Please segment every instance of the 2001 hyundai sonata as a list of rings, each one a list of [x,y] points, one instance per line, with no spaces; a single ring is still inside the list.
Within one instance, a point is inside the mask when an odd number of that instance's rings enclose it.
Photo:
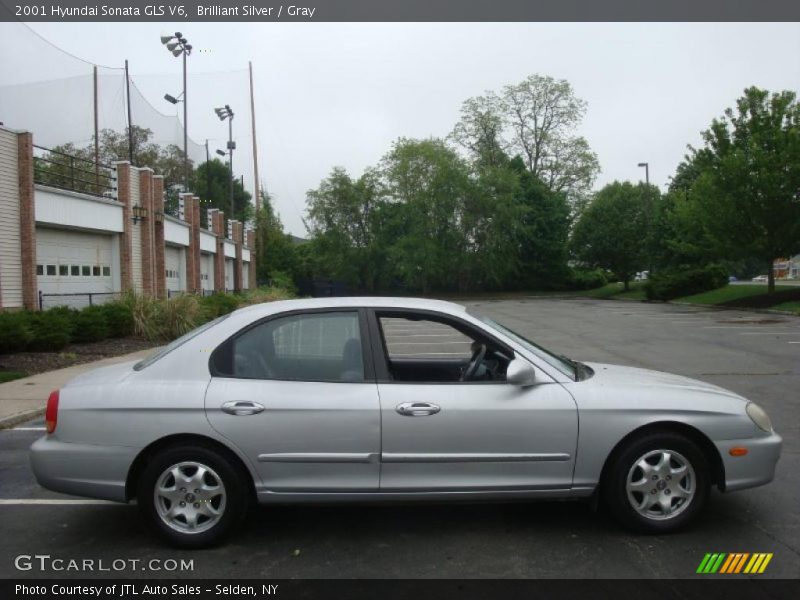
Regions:
[[[250,500],[270,502],[460,500],[600,497],[621,523],[646,532],[667,532],[686,524],[701,510],[712,484],[727,492],[765,484],[773,478],[782,443],[762,408],[733,393],[700,381],[653,371],[600,364],[584,364],[550,353],[508,329],[452,303],[416,299],[340,298],[277,302],[245,308],[196,329],[143,361],[106,367],[80,376],[50,396],[46,410],[47,434],[32,445],[32,468],[43,487],[66,493],[125,502],[135,498],[160,535],[178,546],[199,547],[220,541],[240,521]]]

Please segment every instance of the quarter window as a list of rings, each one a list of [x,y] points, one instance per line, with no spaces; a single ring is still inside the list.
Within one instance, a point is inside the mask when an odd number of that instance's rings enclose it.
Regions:
[[[280,380],[355,382],[364,381],[364,366],[358,312],[313,313],[287,316],[267,321],[247,330],[233,340],[228,361],[231,367],[219,369],[233,377]]]

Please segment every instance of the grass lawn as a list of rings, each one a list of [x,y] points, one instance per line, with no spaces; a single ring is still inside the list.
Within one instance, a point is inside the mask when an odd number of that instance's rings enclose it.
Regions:
[[[11,381],[28,376],[28,373],[20,371],[4,371],[0,370],[0,383]]]
[[[775,305],[771,308],[775,310],[793,312],[800,315],[800,301],[790,301]]]
[[[680,298],[674,301],[678,303],[689,303],[696,304],[715,305],[735,300],[763,295],[767,293],[767,287],[763,284],[754,284],[752,285],[728,285],[724,287],[694,295]]]

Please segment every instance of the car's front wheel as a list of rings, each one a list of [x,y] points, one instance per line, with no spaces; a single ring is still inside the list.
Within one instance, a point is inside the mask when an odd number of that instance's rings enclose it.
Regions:
[[[197,548],[210,546],[222,541],[242,518],[246,509],[246,490],[244,480],[238,470],[224,456],[213,450],[205,447],[181,446],[167,449],[156,455],[147,465],[140,477],[137,498],[142,511],[161,537],[173,545],[184,548]]]
[[[613,458],[602,484],[603,497],[612,514],[625,526],[646,533],[665,533],[679,529],[691,521],[702,509],[707,499],[709,490],[709,471],[708,462],[699,447],[689,438],[681,434],[664,432],[645,435],[632,440]]]

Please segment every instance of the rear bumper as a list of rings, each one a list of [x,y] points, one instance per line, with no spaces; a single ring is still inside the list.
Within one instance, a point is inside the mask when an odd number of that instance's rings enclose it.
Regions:
[[[782,444],[782,438],[774,432],[765,436],[738,440],[726,440],[715,443],[722,459],[725,471],[725,491],[734,491],[759,486],[769,483],[774,478],[775,468],[780,455]],[[748,449],[748,453],[744,456],[735,457],[730,455],[729,450],[735,447],[744,447]]]
[[[31,445],[30,456],[32,470],[39,484],[46,489],[67,494],[121,502],[127,502],[125,487],[127,475],[138,451],[134,448],[115,446],[103,446],[62,442],[45,435]]]

